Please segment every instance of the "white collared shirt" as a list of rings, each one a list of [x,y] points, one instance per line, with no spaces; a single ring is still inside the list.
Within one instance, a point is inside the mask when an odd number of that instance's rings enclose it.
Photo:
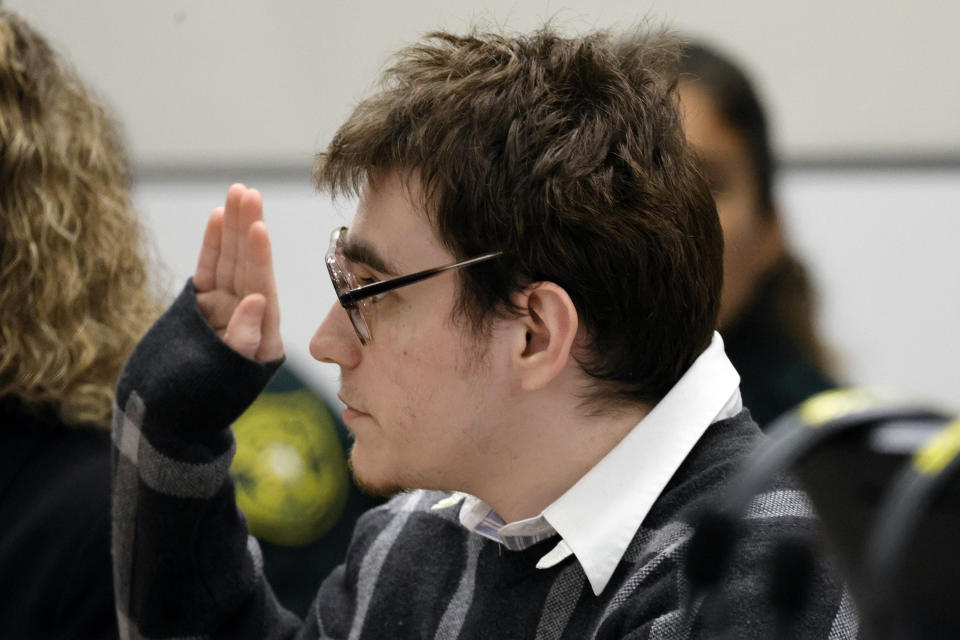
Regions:
[[[595,594],[599,595],[607,584],[643,520],[671,478],[711,423],[736,415],[742,408],[738,374],[725,354],[721,337],[715,332],[711,343],[666,395],[623,439],[569,489],[537,516],[506,524],[483,500],[466,494],[456,494],[436,504],[435,509],[447,508],[464,501],[459,516],[462,526],[514,550],[526,548],[555,534],[561,537],[560,542],[538,561],[537,568],[544,569],[552,567],[574,554],[580,563]]]

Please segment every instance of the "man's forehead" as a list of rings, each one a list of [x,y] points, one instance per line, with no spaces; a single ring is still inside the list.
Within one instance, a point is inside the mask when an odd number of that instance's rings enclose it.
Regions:
[[[344,253],[349,258],[365,264],[385,273],[402,274],[413,268],[425,268],[433,265],[436,260],[447,260],[452,256],[442,245],[419,199],[415,180],[406,179],[400,174],[383,175],[374,183],[369,183],[361,193],[354,219],[345,238]]]

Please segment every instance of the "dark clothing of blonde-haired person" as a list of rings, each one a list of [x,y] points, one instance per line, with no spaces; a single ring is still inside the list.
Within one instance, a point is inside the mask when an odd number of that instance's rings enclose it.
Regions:
[[[109,433],[96,425],[64,426],[52,411],[28,411],[16,397],[0,398],[0,594],[0,627],[4,638],[111,638],[117,635],[113,596],[110,556],[110,458]]]

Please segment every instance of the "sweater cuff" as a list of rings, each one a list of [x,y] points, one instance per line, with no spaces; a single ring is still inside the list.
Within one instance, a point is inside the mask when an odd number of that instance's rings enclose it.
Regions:
[[[136,347],[122,374],[118,385],[117,404],[124,407],[132,393],[136,393],[146,407],[142,430],[153,438],[174,435],[180,440],[202,440],[227,428],[256,398],[282,363],[283,358],[267,363],[260,363],[242,356],[227,345],[209,324],[197,305],[195,289],[191,278],[172,305],[156,322]]]

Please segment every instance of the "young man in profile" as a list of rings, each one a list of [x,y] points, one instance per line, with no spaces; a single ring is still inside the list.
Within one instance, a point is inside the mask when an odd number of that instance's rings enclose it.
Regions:
[[[276,291],[259,192],[236,184],[210,218],[194,279],[139,346],[120,383],[114,438],[117,448],[114,556],[120,625],[130,637],[208,636],[230,638],[583,638],[768,637],[775,633],[763,579],[776,532],[812,527],[802,496],[782,485],[757,501],[730,580],[711,604],[690,594],[681,568],[691,529],[684,514],[723,485],[760,433],[741,406],[737,377],[714,330],[721,282],[722,235],[710,194],[685,143],[673,97],[675,46],[665,37],[562,36],[545,29],[528,36],[434,34],[400,53],[380,92],[363,102],[341,128],[314,170],[318,188],[360,196],[355,219],[332,234],[325,261],[339,299],[309,344],[313,357],[340,367],[345,420],[356,440],[350,457],[357,480],[373,490],[400,495],[360,519],[344,564],[324,583],[303,623],[278,607],[262,574],[260,556],[234,506],[227,468],[233,447],[229,424],[259,392],[283,355]],[[814,577],[816,598],[796,620],[805,637],[848,637],[851,612],[841,601],[841,586],[824,571]],[[722,621],[702,612],[724,610]]]

